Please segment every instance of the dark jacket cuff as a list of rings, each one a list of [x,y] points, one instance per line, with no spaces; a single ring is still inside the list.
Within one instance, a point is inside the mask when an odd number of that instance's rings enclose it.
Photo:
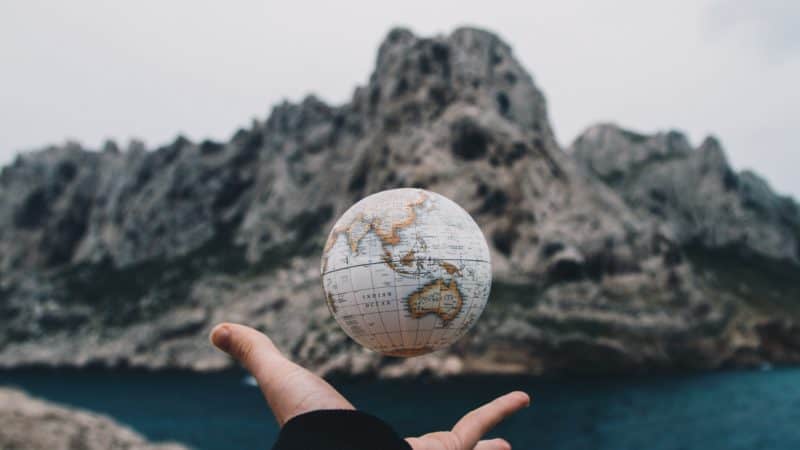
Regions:
[[[281,430],[277,441],[272,450],[411,450],[410,445],[395,432],[390,426],[380,419],[364,412],[353,410],[318,410],[296,416],[288,421]]]

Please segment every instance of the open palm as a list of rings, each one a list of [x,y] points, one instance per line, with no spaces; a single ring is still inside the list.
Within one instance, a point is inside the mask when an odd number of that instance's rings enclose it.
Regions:
[[[280,426],[298,415],[317,410],[355,409],[352,404],[324,380],[283,356],[266,335],[252,328],[235,324],[219,324],[211,333],[212,343],[239,361],[255,378]],[[502,439],[480,440],[483,435],[505,418],[529,404],[530,400],[527,394],[520,392],[512,392],[496,399],[468,413],[460,419],[450,431],[433,432],[417,437],[410,437],[405,439],[414,450],[506,450],[511,448],[510,444]]]

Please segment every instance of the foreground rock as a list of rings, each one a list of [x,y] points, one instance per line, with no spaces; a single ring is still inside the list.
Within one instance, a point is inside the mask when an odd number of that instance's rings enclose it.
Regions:
[[[184,446],[172,443],[154,444],[147,442],[142,436],[104,416],[67,408],[30,397],[21,391],[0,387],[0,448],[8,450],[177,450],[187,450]]]
[[[72,144],[22,156],[0,174],[0,314],[0,366],[36,364],[179,367],[203,370],[227,367],[232,362],[210,348],[205,337],[213,324],[226,319],[263,328],[291,356],[319,372],[399,377],[423,373],[537,373],[557,371],[621,371],[751,364],[761,361],[800,361],[797,332],[797,252],[778,245],[793,225],[789,203],[772,206],[760,221],[734,220],[708,235],[696,221],[656,220],[627,192],[610,183],[602,169],[586,168],[590,158],[563,153],[552,134],[544,97],[504,42],[489,32],[465,28],[446,36],[422,39],[403,29],[392,30],[381,45],[372,77],[345,106],[331,107],[313,97],[275,107],[268,119],[237,132],[228,143],[190,142],[184,138],[150,152],[135,143],[122,152],[112,143],[99,153]],[[473,333],[446,352],[406,361],[379,357],[350,343],[332,320],[321,297],[318,254],[332,221],[356,200],[374,191],[401,186],[423,186],[452,198],[473,215],[490,242],[495,282],[489,305]],[[723,244],[744,237],[765,243],[751,246],[762,260],[730,264]],[[705,224],[727,219],[722,208],[698,198],[691,206]],[[714,184],[717,176],[702,165],[686,179]],[[753,194],[758,205],[773,205],[772,192]],[[627,142],[618,138],[601,150],[612,155]],[[667,217],[680,218],[684,208],[665,209]],[[673,159],[645,157],[649,166]],[[673,147],[687,154],[691,150],[678,139]],[[588,144],[573,154],[593,154]],[[722,153],[709,150],[711,160]]]

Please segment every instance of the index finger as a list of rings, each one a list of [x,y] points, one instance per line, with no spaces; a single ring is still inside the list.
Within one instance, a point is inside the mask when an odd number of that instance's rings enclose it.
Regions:
[[[530,404],[530,397],[526,393],[519,391],[515,391],[500,397],[470,412],[457,422],[451,431],[457,435],[464,448],[473,448],[484,434],[491,430],[497,424],[507,417]]]

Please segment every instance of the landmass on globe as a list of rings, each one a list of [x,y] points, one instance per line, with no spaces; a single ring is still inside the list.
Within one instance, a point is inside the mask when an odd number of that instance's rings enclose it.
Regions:
[[[423,287],[418,291],[412,294],[407,301],[409,310],[416,319],[429,313],[433,313],[439,316],[445,322],[452,320],[461,310],[463,302],[455,280],[451,279],[448,285],[441,279],[436,279],[435,281]]]

